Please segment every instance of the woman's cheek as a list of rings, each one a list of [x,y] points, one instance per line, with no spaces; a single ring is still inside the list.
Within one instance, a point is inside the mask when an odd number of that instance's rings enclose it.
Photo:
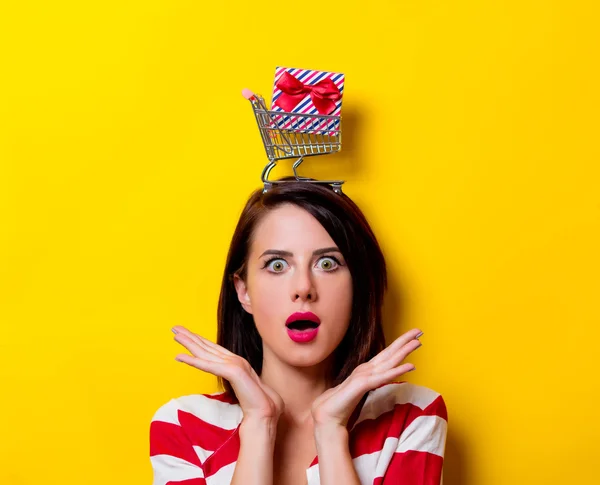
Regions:
[[[275,278],[267,278],[257,279],[254,288],[260,288],[258,294],[251,295],[253,313],[255,322],[259,331],[269,331],[279,324],[284,325],[285,321],[279,323],[282,313],[281,304],[284,302],[282,292],[282,284],[275,281]]]

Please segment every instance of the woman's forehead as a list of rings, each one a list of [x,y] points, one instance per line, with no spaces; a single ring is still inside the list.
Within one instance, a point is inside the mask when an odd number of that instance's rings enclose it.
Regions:
[[[316,249],[335,245],[331,237],[317,219],[305,210],[292,204],[284,204],[272,210],[265,214],[255,228],[252,244],[252,250],[261,252],[267,249],[277,249],[291,251],[312,251]]]

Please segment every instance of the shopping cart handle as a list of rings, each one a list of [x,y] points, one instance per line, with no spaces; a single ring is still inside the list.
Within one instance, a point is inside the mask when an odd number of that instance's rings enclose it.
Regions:
[[[253,92],[250,90],[246,88],[242,90],[242,94],[246,99],[251,100],[255,96]]]

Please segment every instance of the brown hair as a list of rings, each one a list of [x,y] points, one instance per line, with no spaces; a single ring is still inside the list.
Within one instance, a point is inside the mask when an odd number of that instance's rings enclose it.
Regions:
[[[233,275],[237,273],[242,279],[246,278],[246,264],[254,229],[263,216],[283,203],[291,203],[305,210],[318,220],[339,248],[347,263],[352,278],[353,290],[353,300],[349,329],[334,353],[331,381],[334,387],[344,381],[357,366],[371,359],[385,347],[385,342],[382,324],[382,309],[384,294],[387,288],[387,276],[385,260],[378,243],[362,211],[347,195],[335,193],[330,185],[294,181],[294,177],[285,177],[279,180],[293,181],[275,185],[264,194],[261,188],[252,193],[242,212],[231,241],[223,277],[218,307],[218,323],[217,344],[246,359],[259,376],[261,374],[263,359],[262,340],[253,321],[253,316],[245,311],[239,302],[233,281]],[[218,377],[218,383],[229,395],[235,398],[235,393],[228,380]]]

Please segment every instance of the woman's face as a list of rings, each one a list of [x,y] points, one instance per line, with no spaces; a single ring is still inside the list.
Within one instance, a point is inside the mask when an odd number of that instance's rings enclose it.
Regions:
[[[234,278],[239,300],[246,311],[252,314],[258,331],[262,338],[265,357],[270,352],[288,364],[301,367],[319,364],[332,354],[343,338],[349,326],[352,303],[352,279],[345,260],[332,239],[320,223],[308,212],[292,204],[284,204],[267,213],[256,226],[248,255],[246,281]],[[311,312],[317,315],[320,321],[316,337],[311,341],[299,343],[293,340],[288,333],[285,320],[296,312]]]

